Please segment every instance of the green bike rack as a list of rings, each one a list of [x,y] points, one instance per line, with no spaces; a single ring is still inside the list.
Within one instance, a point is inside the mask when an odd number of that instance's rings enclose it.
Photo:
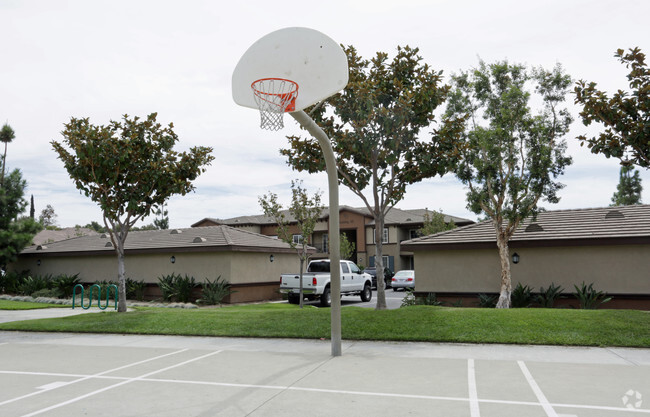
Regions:
[[[115,311],[118,307],[118,289],[116,285],[112,284],[107,286],[106,293],[106,301],[104,306],[102,308],[101,298],[102,288],[97,284],[92,285],[89,290],[90,292],[89,298],[89,302],[87,306],[84,305],[84,287],[80,284],[76,284],[73,290],[72,309],[76,308],[75,307],[75,301],[77,290],[77,288],[80,288],[81,302],[81,307],[86,310],[92,306],[93,296],[93,292],[94,288],[97,288],[97,305],[101,310],[105,310],[108,306],[110,301],[110,293],[112,288],[114,291]]]

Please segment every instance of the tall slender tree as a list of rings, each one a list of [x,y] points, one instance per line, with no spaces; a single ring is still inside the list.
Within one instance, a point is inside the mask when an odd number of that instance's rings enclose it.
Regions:
[[[641,182],[639,171],[628,165],[629,166],[620,166],[619,182],[617,186],[617,190],[612,197],[612,206],[632,205],[641,204],[641,193],[643,188]]]
[[[78,119],[72,118],[63,131],[63,144],[55,141],[51,143],[76,186],[101,207],[104,223],[118,258],[118,275],[119,291],[118,312],[126,312],[125,263],[125,243],[129,232],[137,221],[151,214],[153,208],[160,205],[174,194],[184,195],[194,190],[192,182],[205,170],[204,166],[212,162],[211,147],[192,147],[189,152],[180,153],[172,150],[179,138],[173,130],[173,123],[164,128],[156,121],[157,113],[152,113],[144,120],[123,115],[123,122],[111,121],[108,126],[91,125],[88,118]]]
[[[521,65],[511,64],[506,61],[486,65],[482,60],[477,68],[452,77],[455,89],[450,98],[445,117],[457,118],[469,114],[464,135],[465,146],[462,160],[456,169],[457,177],[470,189],[467,194],[468,208],[477,214],[485,214],[490,219],[495,231],[501,266],[501,289],[497,308],[509,308],[512,291],[509,246],[509,241],[522,220],[528,217],[534,217],[540,209],[538,204],[542,199],[554,204],[559,201],[558,191],[564,186],[556,180],[573,160],[566,153],[566,143],[562,138],[568,131],[572,119],[567,109],[560,108],[571,84],[571,79],[558,64],[551,72],[541,68],[530,71]],[[530,83],[543,106],[537,114],[533,114],[530,107]]]
[[[302,278],[305,264],[308,260],[310,255],[308,248],[316,225],[324,208],[321,203],[321,193],[316,193],[310,198],[300,179],[291,182],[292,200],[287,212],[283,211],[282,205],[278,203],[278,196],[270,192],[258,199],[265,215],[278,224],[277,233],[279,238],[290,245],[295,250],[299,258],[299,271],[300,281],[298,299],[290,296],[289,302],[293,303],[298,302],[299,306],[303,308],[303,282]],[[293,239],[293,233],[290,233],[290,225],[295,225],[296,230],[303,237],[299,243]]]
[[[4,186],[4,180],[6,168],[6,164],[7,146],[15,137],[15,133],[13,129],[12,129],[6,122],[0,130],[0,141],[4,143],[4,153],[2,159],[2,170],[0,174],[0,187]]]
[[[353,46],[344,48],[348,58],[349,70],[349,82],[343,91],[307,110],[331,140],[336,159],[340,181],[362,200],[375,220],[375,260],[378,282],[382,282],[384,273],[382,236],[386,213],[403,199],[408,185],[448,172],[460,154],[456,139],[463,125],[452,119],[435,130],[426,138],[420,136],[422,130],[430,128],[434,120],[434,110],[445,101],[449,86],[442,84],[442,73],[434,70],[422,61],[417,48],[399,47],[392,61],[385,52],[379,52],[370,61],[361,58]],[[289,138],[290,147],[281,151],[290,166],[298,171],[321,172],[325,170],[325,162],[320,156],[320,149],[316,140],[294,136]],[[378,286],[376,309],[386,309],[386,300],[383,286]]]

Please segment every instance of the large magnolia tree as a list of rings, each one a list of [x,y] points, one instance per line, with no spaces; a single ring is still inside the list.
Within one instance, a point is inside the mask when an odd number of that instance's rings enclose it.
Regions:
[[[423,129],[429,129],[434,120],[434,111],[445,100],[449,87],[443,84],[441,72],[435,71],[422,61],[417,48],[398,47],[396,55],[390,60],[386,53],[379,52],[370,60],[362,59],[352,45],[344,48],[348,58],[349,82],[343,91],[307,110],[330,139],[337,161],[337,167],[340,181],[362,200],[374,218],[375,230],[377,282],[383,282],[382,235],[386,213],[403,199],[407,185],[448,172],[459,153],[455,141],[461,125],[454,121],[421,135]],[[294,169],[311,173],[325,171],[325,162],[322,158],[318,143],[312,137],[304,138],[294,136],[289,138],[290,147],[280,152],[288,158],[288,164]],[[377,296],[377,309],[386,309],[385,289],[379,284]]]
[[[119,313],[126,311],[125,270],[125,244],[129,231],[137,221],[151,214],[154,207],[161,206],[171,196],[177,194],[183,195],[195,189],[192,182],[205,170],[205,166],[213,160],[210,147],[192,147],[189,152],[179,152],[172,150],[179,137],[173,132],[173,123],[164,128],[156,121],[157,113],[152,113],[145,119],[124,115],[122,121],[112,121],[106,126],[91,125],[88,118],[72,118],[63,131],[63,142],[51,141],[52,145],[78,189],[98,204],[103,212],[104,224],[109,233],[118,258]]]
[[[596,82],[579,81],[575,87],[575,103],[581,105],[583,109],[580,114],[584,124],[588,126],[594,123],[603,125],[604,129],[599,135],[591,138],[584,135],[578,137],[582,145],[587,144],[592,153],[597,153],[620,159],[623,165],[635,165],[650,169],[650,71],[645,61],[645,56],[639,48],[632,48],[627,53],[622,49],[618,49],[615,55],[630,71],[627,77],[630,91],[619,90],[610,97],[606,92],[598,89]]]
[[[457,176],[469,189],[467,194],[468,208],[477,214],[486,215],[494,226],[501,265],[501,288],[497,308],[509,308],[512,291],[509,246],[509,241],[522,220],[528,217],[534,217],[540,209],[538,205],[541,199],[553,204],[559,201],[558,191],[564,186],[556,180],[573,160],[566,154],[566,143],[562,138],[568,131],[572,119],[568,111],[561,106],[572,82],[559,65],[550,71],[541,68],[530,71],[524,66],[501,62],[486,65],[482,60],[477,68],[453,77],[454,90],[450,97],[445,117],[456,118],[468,115],[463,139],[466,144],[461,162],[456,169]],[[541,105],[535,114],[531,109],[531,89]]]

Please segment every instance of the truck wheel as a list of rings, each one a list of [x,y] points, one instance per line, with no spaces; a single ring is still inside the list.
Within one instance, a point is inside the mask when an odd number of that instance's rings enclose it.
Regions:
[[[331,305],[331,298],[330,287],[326,287],[323,292],[323,293],[320,298],[320,305],[323,307],[330,307]]]
[[[363,291],[361,293],[361,298],[362,302],[367,302],[371,301],[372,297],[372,292],[371,287],[369,284],[365,284]]]
[[[300,298],[298,294],[289,294],[288,297],[288,302],[291,304],[299,304]]]

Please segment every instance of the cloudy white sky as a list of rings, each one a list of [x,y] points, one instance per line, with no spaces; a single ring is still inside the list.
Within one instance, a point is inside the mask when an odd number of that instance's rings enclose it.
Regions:
[[[173,197],[169,204],[171,227],[185,227],[205,217],[223,218],[260,213],[257,197],[271,190],[280,195],[281,202],[288,203],[290,180],[301,177],[309,191],[328,191],[325,176],[294,173],[277,151],[286,144],[285,136],[300,132],[293,120],[287,116],[284,130],[277,132],[261,131],[257,112],[235,105],[231,98],[230,76],[242,53],[261,36],[285,26],[304,26],[322,31],[339,43],[353,45],[367,59],[379,51],[393,53],[398,45],[418,46],[425,61],[447,75],[476,66],[479,57],[487,62],[502,60],[550,68],[559,62],[573,78],[594,81],[609,92],[627,88],[625,67],[612,56],[617,48],[639,47],[650,52],[650,2],[643,0],[450,1],[430,0],[352,0],[264,2],[257,0],[235,2],[183,0],[38,1],[0,0],[0,122],[8,122],[17,134],[8,149],[8,168],[20,168],[28,182],[27,197],[33,193],[38,214],[48,203],[54,207],[61,227],[101,220],[101,211],[92,201],[78,193],[49,143],[61,139],[62,125],[72,117],[89,117],[92,123],[105,124],[125,114],[143,116],[156,111],[162,124],[173,122],[180,139],[179,147],[212,146],[216,160],[196,182],[196,193],[183,197]],[[575,137],[588,131],[577,117],[578,110],[569,96],[567,104],[577,118],[567,139],[574,162],[561,180],[566,184],[560,203],[546,208],[564,209],[607,206],[618,182],[618,163],[581,148]],[[413,185],[398,207],[441,209],[446,213],[476,219],[465,207],[465,189],[452,175]],[[341,187],[341,204],[362,206],[359,199]],[[642,199],[650,204],[650,172],[641,170],[645,188]]]

